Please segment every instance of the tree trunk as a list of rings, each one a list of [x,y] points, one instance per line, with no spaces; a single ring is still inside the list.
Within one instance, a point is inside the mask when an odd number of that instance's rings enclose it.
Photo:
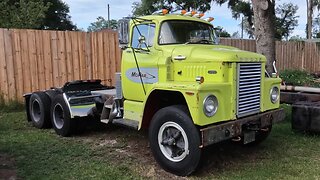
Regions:
[[[255,33],[257,48],[257,52],[264,55],[267,58],[266,69],[270,74],[274,72],[272,63],[275,59],[275,40],[274,36],[275,32],[274,26],[275,8],[274,10],[275,4],[274,0],[252,0],[253,9],[254,13],[254,19]]]
[[[307,39],[311,39],[312,37],[312,25],[313,9],[313,0],[306,0],[307,2]]]

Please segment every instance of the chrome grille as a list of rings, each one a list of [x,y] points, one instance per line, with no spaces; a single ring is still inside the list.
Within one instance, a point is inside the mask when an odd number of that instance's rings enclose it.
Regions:
[[[257,113],[260,111],[260,105],[261,85],[260,87],[261,81],[261,64],[259,63],[239,63],[238,66],[238,77],[237,82],[238,80],[237,93],[237,117],[241,117],[252,114]]]

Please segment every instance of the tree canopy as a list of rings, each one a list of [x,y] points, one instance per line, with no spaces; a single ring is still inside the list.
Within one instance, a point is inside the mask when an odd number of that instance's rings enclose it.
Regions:
[[[104,29],[116,29],[117,27],[117,21],[115,20],[110,20],[110,28],[109,25],[108,19],[107,21],[104,17],[99,16],[95,22],[91,23],[89,27],[88,28],[88,32],[93,32],[100,31]]]
[[[142,0],[141,3],[134,3],[133,6],[134,7],[133,12],[134,15],[146,15],[163,8],[166,8],[170,10],[181,9],[185,9],[189,10],[193,9],[205,12],[205,11],[210,10],[211,6],[210,7],[211,2],[215,2],[216,4],[221,5],[227,3],[232,13],[232,17],[235,19],[239,19],[242,15],[244,18],[244,26],[246,31],[252,39],[254,35],[254,14],[252,4],[250,1],[234,0],[207,0],[197,1],[181,0],[173,2],[172,0]],[[281,5],[278,5],[276,9],[273,10],[274,17],[275,33],[275,38],[280,40],[284,38],[288,38],[294,29],[298,24],[297,16],[296,15],[298,8],[298,6],[291,3],[285,3]]]
[[[298,22],[297,18],[300,16],[296,16],[297,10],[298,10],[298,6],[291,3],[283,3],[285,4],[278,5],[273,11],[274,16],[275,35],[274,35],[276,39],[280,40],[284,38],[286,38],[287,39],[292,32],[297,25],[298,27]],[[244,24],[245,30],[249,35],[249,37],[253,38],[254,34],[254,15],[253,8],[251,2],[248,1],[230,0],[228,4],[228,5],[232,12],[233,18],[238,19],[242,15],[244,18]],[[219,4],[224,3],[227,1],[223,0],[217,0],[218,5]]]
[[[47,10],[48,10],[50,5],[40,1],[34,0],[20,0],[16,2],[10,1],[12,0],[2,0],[0,3],[0,10],[1,8],[0,15],[0,27],[5,28],[32,28],[36,29],[40,28],[46,15]]]
[[[291,3],[285,3],[281,5],[279,5],[276,9],[276,17],[275,22],[276,32],[275,37],[276,39],[280,39],[284,38],[288,39],[289,36],[293,31],[296,26],[298,26],[298,22],[297,18],[300,16],[296,16],[296,14],[298,10],[298,6]]]
[[[46,15],[41,27],[41,29],[58,30],[75,30],[78,28],[73,23],[71,20],[71,16],[69,14],[69,7],[66,3],[61,0],[40,0],[47,4],[50,4],[49,8],[46,12]]]
[[[70,15],[68,15],[69,11],[69,6],[61,0],[2,0],[0,3],[0,16],[5,18],[0,18],[0,27],[7,28],[23,28],[38,29],[61,30],[77,30],[76,26],[72,23]]]

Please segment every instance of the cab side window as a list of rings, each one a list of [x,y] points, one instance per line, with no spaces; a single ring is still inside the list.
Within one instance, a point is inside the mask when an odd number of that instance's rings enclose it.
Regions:
[[[155,24],[151,23],[152,24],[142,24],[135,26],[133,30],[132,43],[132,47],[135,48],[143,48],[152,47],[154,42],[155,30]],[[145,43],[141,43],[141,41],[139,43],[139,39],[141,40],[142,36],[145,38]]]

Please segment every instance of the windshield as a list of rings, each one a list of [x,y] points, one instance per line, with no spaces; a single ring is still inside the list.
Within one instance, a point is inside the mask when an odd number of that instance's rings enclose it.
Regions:
[[[191,21],[166,21],[162,24],[159,39],[159,45],[178,44],[214,44],[214,30],[212,26],[208,24],[199,22]]]

